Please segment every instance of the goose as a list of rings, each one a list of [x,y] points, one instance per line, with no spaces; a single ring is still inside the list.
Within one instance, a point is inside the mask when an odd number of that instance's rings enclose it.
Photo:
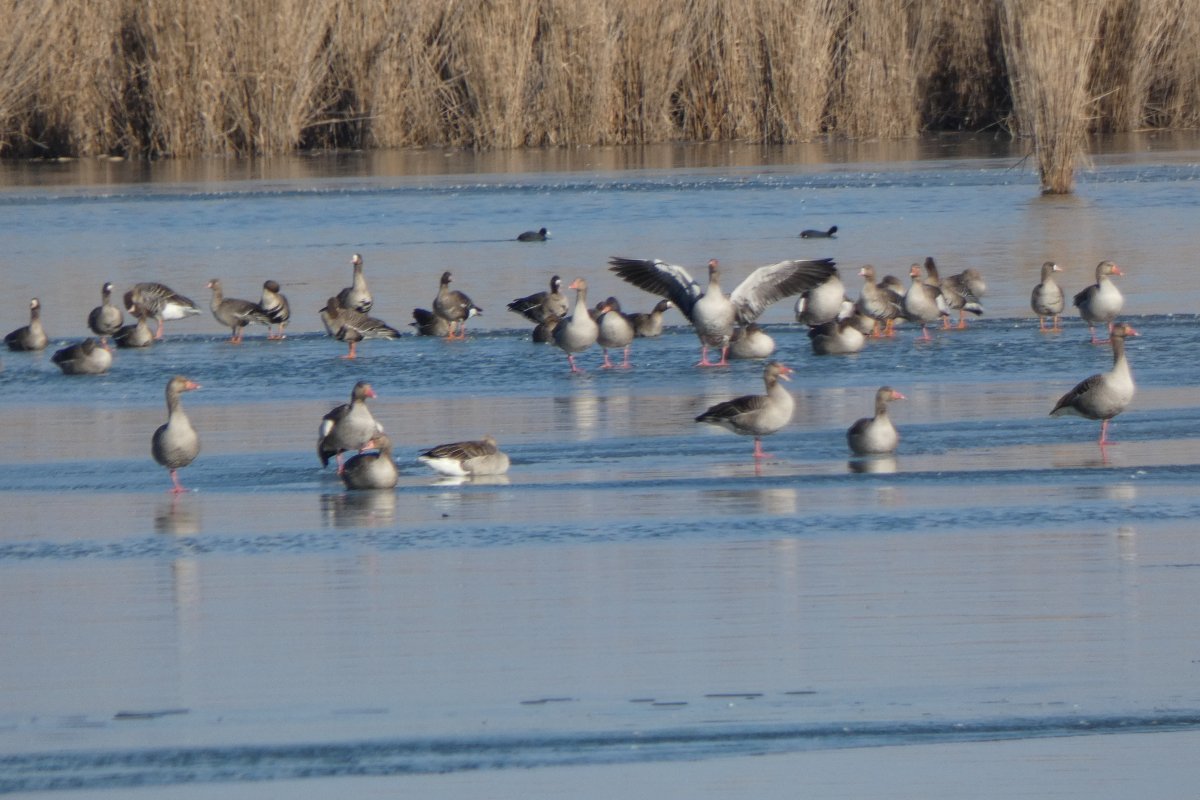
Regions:
[[[51,360],[58,365],[61,371],[66,375],[87,374],[101,374],[108,371],[112,363],[113,358],[111,352],[102,341],[89,337],[83,341],[58,350],[52,355]]]
[[[550,233],[545,227],[535,230],[530,230],[522,232],[517,236],[517,240],[523,242],[543,242],[552,237]]]
[[[1041,268],[1041,280],[1034,288],[1031,297],[1031,306],[1039,320],[1039,331],[1060,331],[1060,317],[1065,305],[1063,292],[1054,279],[1053,274],[1062,270],[1055,262],[1045,261]],[[1046,317],[1051,317],[1052,327],[1046,329]]]
[[[670,300],[663,299],[659,301],[649,313],[638,312],[629,315],[630,321],[634,328],[636,338],[653,338],[661,335],[663,328],[663,314],[674,305]]]
[[[360,254],[354,253],[351,260],[353,270],[352,285],[341,290],[336,297],[341,307],[363,313],[369,312],[373,305],[373,298],[368,288],[363,269],[363,261]]]
[[[965,280],[961,277],[964,273],[944,279],[940,277],[936,264],[932,257],[926,257],[924,264],[926,275],[926,283],[941,290],[947,311],[959,311],[958,329],[966,328],[964,312],[969,312],[978,316],[985,312],[978,298],[968,286]],[[951,328],[949,314],[942,317],[943,329]],[[977,282],[982,286],[982,278]],[[969,270],[977,275],[977,271]]]
[[[320,312],[321,319],[331,336],[348,344],[350,352],[343,358],[350,359],[356,358],[356,344],[366,339],[395,339],[401,336],[400,331],[375,318],[358,311],[341,307],[336,297],[329,297],[326,305]]]
[[[452,273],[446,270],[441,277],[438,293],[433,302],[433,312],[448,323],[449,329],[446,339],[465,339],[465,327],[467,320],[474,316],[482,313],[483,309],[475,305],[468,296],[461,292],[449,288],[452,278]],[[457,335],[454,333],[457,325]]]
[[[871,334],[877,322],[873,318],[861,312],[855,304],[847,302],[843,312],[837,319],[822,325],[810,327],[808,333],[813,352],[818,355],[844,355],[856,353],[862,350],[865,345],[867,335]]]
[[[622,312],[617,298],[609,296],[601,307],[601,312],[597,320],[598,332],[597,343],[602,347],[604,356],[603,368],[609,369],[614,367],[609,358],[609,349],[623,348],[623,361],[620,368],[630,368],[629,355],[630,347],[635,335],[634,327],[628,317]]]
[[[757,323],[752,322],[744,326],[737,327],[731,336],[728,357],[732,359],[761,359],[770,357],[775,351],[776,344],[773,338]]]
[[[456,442],[437,446],[421,452],[417,458],[439,474],[457,477],[469,477],[501,475],[506,473],[510,465],[510,458],[498,448],[496,439],[490,435],[486,435],[480,440]]]
[[[598,341],[599,327],[589,312],[586,297],[588,285],[585,279],[580,278],[573,281],[569,287],[577,292],[572,314],[568,317],[562,320],[555,326],[551,335],[555,344],[566,353],[573,374],[583,372],[575,363],[574,354],[585,351]]]
[[[981,302],[987,291],[987,285],[978,269],[969,268],[945,279],[954,291],[965,297],[973,297],[976,302]],[[958,329],[966,328],[963,312],[968,311],[974,312],[967,308],[959,309]],[[979,312],[982,313],[982,305]]]
[[[347,488],[363,490],[394,488],[398,481],[398,471],[392,455],[393,446],[389,437],[383,432],[377,432],[367,446],[375,448],[375,452],[365,452],[359,453],[347,459],[341,472],[341,479]]]
[[[536,325],[533,330],[531,335],[531,339],[534,343],[545,344],[554,343],[554,332],[561,320],[557,315],[549,314],[544,321]]]
[[[657,259],[645,260],[614,257],[609,259],[610,269],[627,282],[672,301],[693,325],[701,344],[701,357],[697,367],[727,366],[728,347],[735,323],[743,325],[755,321],[771,303],[815,287],[836,272],[832,259],[807,260],[789,260],[757,268],[727,297],[722,291],[719,284],[720,272],[717,259],[709,260],[709,280],[706,288],[702,290],[683,267],[669,264]],[[717,362],[708,361],[709,347],[721,348],[721,359]]]
[[[102,285],[101,304],[93,309],[89,314],[87,322],[90,330],[101,338],[102,343],[108,337],[114,335],[121,327],[124,322],[124,315],[120,308],[111,303],[111,296],[115,286],[111,282],[107,282]]]
[[[794,408],[794,398],[778,380],[789,380],[793,370],[778,361],[771,361],[764,367],[763,378],[766,390],[766,395],[747,395],[716,404],[695,418],[695,421],[719,425],[737,434],[753,436],[755,443],[754,458],[769,457],[762,449],[760,437],[780,431],[791,419]]]
[[[802,231],[799,235],[800,238],[835,238],[838,228],[835,224],[826,230],[807,229]]]
[[[448,335],[449,331],[449,324],[443,319],[428,309],[420,308],[414,308],[412,313],[414,321],[408,324],[416,329],[417,335],[440,337]]]
[[[1124,274],[1114,262],[1106,260],[1099,263],[1095,269],[1096,283],[1077,293],[1073,299],[1073,304],[1077,307],[1082,318],[1088,323],[1092,344],[1103,344],[1108,340],[1097,340],[1095,333],[1095,325],[1106,324],[1111,329],[1113,321],[1123,308],[1124,298],[1110,276],[1114,275],[1123,276]]]
[[[284,329],[290,318],[290,305],[285,295],[281,293],[279,283],[273,280],[266,280],[263,285],[259,306],[267,317],[268,321],[267,340],[276,340],[285,338]],[[278,325],[278,331],[272,335],[271,326]]]
[[[39,351],[45,348],[49,342],[41,321],[41,305],[38,298],[32,298],[30,302],[30,323],[5,335],[5,343],[10,350],[17,351]]]
[[[911,283],[904,295],[901,307],[904,318],[921,323],[922,331],[921,340],[928,341],[932,339],[927,328],[928,323],[949,315],[942,291],[938,287],[921,281],[921,270],[919,265],[913,264],[910,269]]]
[[[566,317],[569,307],[568,299],[562,292],[562,280],[559,275],[555,275],[550,278],[549,290],[535,293],[527,296],[515,299],[506,306],[508,310],[521,315],[531,322],[538,323],[545,322],[546,318],[552,314],[560,318]]]
[[[155,461],[168,469],[173,485],[172,492],[179,493],[185,491],[177,476],[177,470],[190,464],[200,452],[200,440],[183,409],[180,396],[184,392],[202,388],[199,384],[181,375],[176,375],[167,382],[166,389],[167,421],[154,432],[152,439],[152,455]]]
[[[123,299],[126,309],[136,315],[136,308],[142,308],[157,321],[155,339],[163,339],[164,321],[181,319],[201,313],[199,307],[190,299],[176,292],[164,284],[151,282],[137,283],[133,288],[126,292]]]
[[[367,399],[377,397],[369,382],[359,381],[353,386],[349,403],[340,404],[324,415],[319,426],[317,451],[323,467],[327,465],[330,458],[335,458],[339,476],[344,470],[342,453],[348,451],[362,451],[376,435],[383,432],[382,426],[376,421],[366,403]]]
[[[847,442],[852,452],[857,455],[880,455],[894,452],[898,445],[899,436],[888,414],[888,404],[893,401],[907,399],[904,395],[888,386],[884,386],[878,389],[875,395],[875,417],[857,419],[847,430]]]
[[[263,324],[269,327],[271,323],[268,314],[256,303],[242,299],[224,297],[221,281],[215,278],[207,282],[207,288],[211,289],[212,293],[210,308],[215,319],[222,325],[231,329],[231,343],[238,344],[242,342],[245,327],[251,323]]]
[[[830,277],[816,286],[801,293],[795,305],[795,316],[798,323],[805,325],[819,325],[834,320],[841,311],[845,295],[845,288],[836,270]]]
[[[898,293],[880,283],[876,283],[876,275],[874,267],[868,264],[863,266],[858,273],[864,280],[857,303],[858,311],[874,320],[872,335],[877,337],[894,335],[894,324],[896,319],[902,315],[903,291]]]
[[[142,348],[150,346],[154,341],[154,334],[147,321],[148,315],[144,309],[136,308],[133,313],[137,322],[121,327],[113,336],[113,340],[119,348]]]
[[[1109,372],[1092,375],[1081,382],[1059,399],[1050,413],[1051,416],[1075,415],[1102,422],[1099,443],[1102,447],[1108,443],[1107,431],[1110,420],[1124,410],[1131,402],[1135,393],[1135,385],[1125,352],[1125,337],[1139,335],[1132,327],[1124,323],[1115,323],[1109,333],[1113,355],[1113,367]]]

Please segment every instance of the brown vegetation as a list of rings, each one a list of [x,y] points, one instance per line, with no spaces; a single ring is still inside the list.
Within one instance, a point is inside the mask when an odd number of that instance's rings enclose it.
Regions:
[[[498,148],[693,140],[797,141],[819,136],[906,137],[925,130],[1001,128],[1034,137],[1043,163],[1060,165],[1088,131],[1195,126],[1200,119],[1200,5],[1183,0],[808,0],[410,0],[0,0],[0,17],[9,23],[0,37],[0,156],[119,154],[140,156],[273,153],[309,148],[439,146]],[[1046,187],[1060,182],[1044,164]]]

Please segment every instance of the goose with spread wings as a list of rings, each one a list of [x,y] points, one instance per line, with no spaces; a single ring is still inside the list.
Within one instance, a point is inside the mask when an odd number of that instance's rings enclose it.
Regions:
[[[647,260],[613,257],[609,262],[611,270],[628,283],[672,301],[693,325],[701,343],[701,358],[697,366],[725,366],[734,325],[746,325],[756,320],[770,304],[822,284],[836,272],[833,259],[788,260],[755,269],[727,297],[721,289],[719,262],[714,258],[708,263],[709,278],[706,288],[697,283],[683,267],[666,263],[657,259]],[[708,348],[721,348],[721,359],[715,362],[708,360]]]

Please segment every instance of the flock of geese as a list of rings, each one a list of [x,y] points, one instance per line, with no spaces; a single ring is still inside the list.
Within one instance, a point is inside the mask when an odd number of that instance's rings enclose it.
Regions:
[[[889,276],[879,280],[869,264],[857,273],[864,280],[857,299],[850,300],[832,259],[787,260],[755,269],[728,294],[721,289],[721,267],[715,258],[708,263],[706,284],[695,281],[684,267],[661,261],[612,257],[608,268],[626,282],[661,298],[648,314],[625,314],[614,296],[589,307],[586,280],[578,277],[567,288],[575,293],[573,301],[564,294],[562,278],[553,275],[546,290],[512,300],[506,307],[534,324],[532,340],[557,346],[565,353],[571,372],[580,372],[575,356],[597,345],[603,349],[603,368],[627,368],[633,339],[660,335],[665,311],[676,307],[693,327],[701,346],[697,367],[725,366],[730,358],[770,358],[775,344],[756,321],[770,304],[794,296],[796,321],[808,326],[813,351],[820,354],[856,353],[870,337],[892,336],[897,320],[921,325],[924,340],[931,324],[966,326],[965,313],[981,314],[986,285],[977,269],[942,278],[932,257],[909,268],[909,285]],[[160,283],[139,283],[123,294],[123,308],[135,321],[126,325],[122,308],[112,303],[113,284],[103,284],[100,304],[89,313],[86,323],[95,336],[56,351],[52,359],[65,374],[102,374],[113,364],[109,339],[118,347],[146,347],[163,337],[164,323],[201,313],[195,302]],[[1109,421],[1130,405],[1135,389],[1124,348],[1125,337],[1138,335],[1130,326],[1116,321],[1125,300],[1111,278],[1123,273],[1112,261],[1102,261],[1096,268],[1095,283],[1075,295],[1072,302],[1088,325],[1093,343],[1111,342],[1113,369],[1086,378],[1059,399],[1050,415],[1074,414],[1101,422],[1100,445],[1106,446]],[[335,459],[339,476],[349,489],[393,488],[399,479],[390,441],[366,404],[376,393],[362,380],[353,387],[349,401],[333,409],[320,421],[317,450],[322,466]],[[777,361],[768,361],[763,372],[764,391],[717,403],[694,419],[754,438],[754,458],[766,458],[761,439],[786,427],[793,415],[794,400],[783,384],[794,370]],[[329,298],[319,313],[328,334],[349,346],[345,358],[354,359],[359,341],[398,338],[401,331],[370,315],[374,303],[359,254],[352,255],[352,284]],[[212,317],[231,330],[231,343],[240,343],[248,324],[265,324],[268,338],[284,338],[291,309],[276,280],[265,281],[259,301],[225,297],[219,279],[208,281]],[[167,421],[152,434],[152,456],[169,471],[174,493],[183,491],[177,472],[197,458],[201,441],[182,407],[181,394],[201,387],[196,382],[177,374],[166,383]],[[442,475],[471,477],[505,474],[511,462],[490,435],[478,440],[448,443],[422,452],[418,459]],[[431,309],[414,308],[412,325],[420,335],[465,339],[467,321],[483,311],[465,293],[451,288],[452,273],[444,272]],[[894,453],[900,438],[888,414],[888,404],[906,397],[887,385],[876,391],[873,417],[859,419],[846,432],[848,448],[858,457]],[[1054,278],[1060,267],[1047,261],[1029,302],[1042,330],[1059,330],[1066,297]],[[39,299],[30,301],[30,322],[4,337],[10,350],[44,350],[50,342],[41,324]],[[551,235],[544,229],[520,234],[521,241],[543,241]],[[805,232],[808,238],[833,237],[837,228]],[[608,351],[622,349],[623,361],[614,364]],[[1107,326],[1109,339],[1097,339],[1096,327]]]

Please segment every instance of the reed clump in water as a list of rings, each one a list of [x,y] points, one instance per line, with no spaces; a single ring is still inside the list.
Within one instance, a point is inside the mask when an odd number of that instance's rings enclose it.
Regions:
[[[459,146],[481,148],[716,140],[788,142],[823,136],[908,137],[925,130],[1005,128],[1033,137],[1048,185],[1061,185],[1057,164],[1070,162],[1088,131],[1200,125],[1200,6],[1178,0],[916,0],[907,4],[878,0],[706,0],[411,0],[59,0],[53,3],[0,0],[0,17],[11,23],[0,34],[0,156],[264,154],[336,147]]]

